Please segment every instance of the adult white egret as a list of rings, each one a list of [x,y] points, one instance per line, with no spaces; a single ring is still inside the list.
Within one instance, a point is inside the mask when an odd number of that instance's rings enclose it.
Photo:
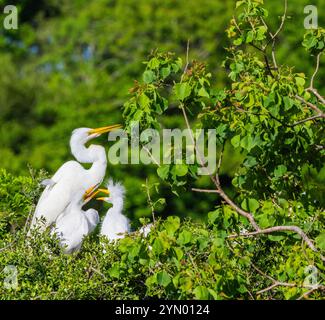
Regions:
[[[88,195],[102,183],[106,172],[107,162],[106,152],[104,147],[97,145],[84,146],[87,142],[103,134],[113,130],[121,128],[120,124],[95,129],[87,128],[80,128],[73,131],[70,141],[71,152],[77,161],[69,161],[61,166],[51,179],[47,179],[43,183],[46,187],[41,196],[36,207],[31,224],[31,228],[35,227],[42,216],[46,222],[40,226],[41,230],[55,222],[59,215],[64,212],[74,196],[82,192]],[[85,163],[92,163],[91,169],[86,169],[78,162]]]
[[[130,232],[130,222],[128,218],[124,216],[122,212],[124,203],[124,198],[125,190],[123,186],[119,183],[114,183],[113,180],[109,180],[107,187],[109,191],[109,197],[105,197],[97,198],[97,200],[101,200],[112,204],[112,206],[107,212],[105,216],[101,226],[100,235],[106,236],[110,241],[122,238],[126,235],[125,234]]]
[[[52,231],[59,238],[60,244],[63,247],[64,253],[69,254],[79,250],[82,244],[84,237],[92,232],[100,221],[98,213],[95,209],[89,209],[86,211],[82,210],[82,207],[90,201],[94,197],[99,193],[103,191],[108,194],[109,192],[105,190],[101,189],[89,195],[85,200],[83,191],[78,193],[73,197],[71,202],[66,209],[58,218]]]

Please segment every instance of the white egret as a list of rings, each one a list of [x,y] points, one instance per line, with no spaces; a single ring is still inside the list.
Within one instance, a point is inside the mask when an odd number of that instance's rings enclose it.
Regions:
[[[87,128],[74,129],[70,141],[71,152],[77,161],[69,161],[61,166],[51,179],[47,179],[43,183],[46,187],[39,200],[32,219],[31,228],[35,227],[37,221],[43,216],[45,223],[40,226],[41,230],[55,222],[59,215],[66,210],[72,199],[76,194],[83,193],[89,194],[101,184],[104,178],[106,172],[107,162],[106,152],[104,147],[97,145],[84,146],[87,142],[103,134],[122,127],[119,125],[114,125],[95,129]],[[91,169],[86,169],[78,162],[85,163],[92,163]]]
[[[99,222],[99,216],[97,211],[93,209],[89,209],[86,211],[82,210],[82,207],[86,204],[95,196],[99,193],[103,191],[108,194],[108,191],[100,189],[90,195],[85,200],[83,191],[78,193],[73,197],[71,202],[66,209],[58,218],[52,232],[56,234],[59,239],[61,247],[62,246],[65,254],[69,254],[79,250],[82,244],[84,237],[92,232],[95,228]]]
[[[124,203],[124,198],[125,190],[123,186],[119,183],[114,183],[111,179],[106,187],[109,191],[109,197],[105,197],[97,198],[97,200],[101,200],[112,204],[112,206],[107,212],[105,216],[101,226],[100,235],[106,236],[110,241],[122,238],[126,235],[125,234],[130,232],[130,222],[128,218],[124,216],[122,212]]]

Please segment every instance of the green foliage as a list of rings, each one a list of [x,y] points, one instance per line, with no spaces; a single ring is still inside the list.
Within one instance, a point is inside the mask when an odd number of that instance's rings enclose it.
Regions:
[[[38,236],[37,240],[26,243],[26,234],[20,231],[16,233],[15,237],[8,235],[6,241],[12,241],[11,247],[0,253],[0,266],[12,265],[17,266],[18,276],[18,289],[6,289],[0,285],[0,297],[7,299],[142,299],[148,296],[167,299],[225,299],[250,298],[252,294],[256,299],[268,297],[256,292],[264,286],[265,279],[257,274],[251,264],[260,255],[264,255],[259,262],[267,263],[269,274],[275,277],[281,274],[281,281],[289,281],[305,275],[304,270],[313,254],[306,248],[306,255],[298,257],[299,245],[290,246],[285,253],[281,244],[274,243],[265,247],[270,241],[250,240],[233,241],[227,240],[225,231],[220,231],[218,225],[222,215],[210,220],[209,226],[188,221],[180,222],[179,218],[171,216],[164,221],[159,221],[146,239],[137,233],[121,240],[115,245],[109,244],[103,239],[101,245],[92,237],[86,238],[81,252],[71,255],[61,254],[56,240],[47,235]],[[303,289],[281,288],[274,297],[279,299],[297,297],[303,293]],[[0,273],[0,284],[4,281],[6,274]],[[317,262],[317,267],[322,268],[322,264]],[[277,260],[272,259],[276,254]],[[279,255],[280,251],[286,255]],[[315,293],[315,298],[320,296]]]
[[[319,28],[317,29],[312,29],[308,32],[305,34],[304,39],[302,44],[306,49],[306,50],[312,54],[316,55],[325,51],[325,29],[323,28]]]
[[[39,182],[45,178],[45,174],[43,171],[35,177],[35,172],[30,169],[30,177],[24,177],[22,176],[16,177],[1,168],[0,173],[0,235],[4,234],[9,231],[14,231],[18,228],[22,227],[26,220],[27,214],[33,210],[33,206],[38,199],[41,190]]]

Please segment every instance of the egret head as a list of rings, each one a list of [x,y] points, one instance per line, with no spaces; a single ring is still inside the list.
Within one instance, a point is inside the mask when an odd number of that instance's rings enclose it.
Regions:
[[[94,129],[90,128],[79,128],[75,129],[72,133],[71,140],[71,145],[75,144],[76,143],[80,143],[84,144],[91,140],[92,139],[96,138],[105,133],[107,133],[114,130],[122,128],[122,126],[120,125],[110,125],[112,126],[108,126]]]
[[[114,204],[112,205],[119,203],[123,203],[125,193],[125,189],[123,185],[122,184],[118,182],[114,183],[115,182],[111,179],[110,179],[107,185],[107,190],[109,190],[109,195],[110,196],[106,197],[97,198],[97,200],[101,200],[110,203]]]

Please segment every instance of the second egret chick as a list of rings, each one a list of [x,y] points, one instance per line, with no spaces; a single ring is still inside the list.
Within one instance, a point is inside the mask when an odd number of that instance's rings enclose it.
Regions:
[[[128,218],[122,214],[124,203],[124,198],[125,190],[122,184],[118,183],[114,183],[113,180],[109,180],[107,187],[109,191],[109,197],[96,198],[97,200],[101,200],[112,204],[112,206],[107,212],[102,223],[100,234],[107,237],[111,241],[122,238],[124,238],[125,234],[130,232],[130,222]]]
[[[51,231],[57,235],[60,241],[60,245],[64,248],[64,253],[69,254],[79,250],[82,244],[84,237],[92,232],[95,228],[99,222],[99,217],[98,212],[94,209],[89,209],[85,211],[81,209],[85,205],[100,192],[104,192],[108,194],[107,190],[100,189],[86,197],[85,193],[82,191],[78,192],[72,199],[71,203],[67,207],[65,211],[58,217],[55,228]]]

